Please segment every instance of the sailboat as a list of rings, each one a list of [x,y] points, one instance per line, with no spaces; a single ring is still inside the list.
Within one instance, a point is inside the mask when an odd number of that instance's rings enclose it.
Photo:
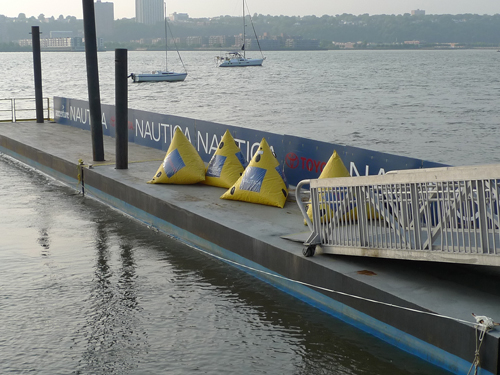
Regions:
[[[219,67],[236,67],[257,66],[261,66],[265,58],[262,54],[262,50],[260,49],[260,45],[254,28],[254,32],[262,57],[262,58],[246,58],[245,41],[246,36],[245,31],[246,27],[245,16],[245,0],[242,0],[243,4],[243,44],[241,50],[244,52],[236,51],[227,52],[225,56],[216,56],[216,62]],[[251,21],[251,15],[250,18]],[[252,25],[253,28],[253,22]]]
[[[130,76],[134,82],[165,82],[184,81],[187,75],[187,73],[183,62],[178,50],[177,51],[180,60],[184,68],[185,72],[181,73],[178,72],[168,71],[167,60],[168,62],[168,47],[167,26],[168,28],[167,20],[166,3],[164,4],[165,12],[164,18],[165,26],[165,51],[166,55],[165,70],[158,70],[151,73],[143,73],[137,74],[131,73]]]

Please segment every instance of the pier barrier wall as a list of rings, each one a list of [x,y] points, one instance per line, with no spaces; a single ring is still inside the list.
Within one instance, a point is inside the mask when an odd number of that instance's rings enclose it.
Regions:
[[[441,167],[446,165],[429,161],[390,154],[306,138],[263,131],[183,117],[143,111],[128,108],[128,141],[136,144],[167,151],[176,128],[180,128],[194,146],[204,161],[208,162],[215,151],[225,131],[229,130],[240,148],[247,161],[249,161],[261,142],[262,138],[266,139],[284,169],[284,173],[290,185],[295,185],[302,180],[317,178],[335,149],[352,176],[363,175],[378,175],[394,170]],[[54,97],[55,119],[57,123],[91,131],[88,102],[69,98]],[[103,104],[101,118],[104,135],[115,137],[115,106]]]

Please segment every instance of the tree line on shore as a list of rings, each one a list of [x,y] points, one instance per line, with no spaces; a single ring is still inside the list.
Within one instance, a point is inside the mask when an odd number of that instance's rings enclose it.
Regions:
[[[318,40],[321,48],[334,49],[343,43],[353,43],[356,48],[413,48],[451,43],[469,47],[500,47],[500,14],[490,15],[463,14],[459,15],[423,15],[413,16],[409,14],[397,15],[357,15],[346,14],[331,16],[275,16],[255,14],[251,18],[255,29],[259,38],[267,39],[291,37]],[[10,18],[0,15],[0,51],[21,51],[27,48],[16,45],[17,40],[30,38],[31,26],[39,26],[43,37],[48,37],[50,31],[70,31],[76,36],[83,36],[83,20],[70,16],[45,18],[42,13],[38,18],[28,18],[21,13],[17,18]],[[164,37],[164,25],[162,21],[154,25],[147,25],[135,22],[135,18],[114,20],[112,33],[102,36],[107,48],[122,47],[133,49],[142,44],[142,48],[151,49],[159,48],[148,41]],[[188,37],[206,37],[223,35],[232,36],[241,34],[241,17],[220,16],[211,18],[189,18],[183,21],[171,22],[175,37],[181,41]],[[419,44],[404,44],[405,41],[419,41]],[[181,42],[181,47],[190,48]],[[201,44],[192,48],[202,48]]]

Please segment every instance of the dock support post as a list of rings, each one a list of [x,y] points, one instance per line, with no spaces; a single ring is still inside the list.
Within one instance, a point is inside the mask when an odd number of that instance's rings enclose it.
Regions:
[[[128,169],[128,98],[127,53],[127,49],[115,49],[115,117],[116,125],[115,129],[116,149],[116,169]]]
[[[44,123],[43,108],[42,78],[41,63],[41,58],[40,35],[39,26],[32,26],[31,30],[32,38],[33,61],[34,73],[35,94],[36,116],[36,123]]]
[[[103,138],[101,116],[101,108],[99,86],[98,64],[97,51],[97,40],[95,22],[94,0],[82,0],[83,8],[85,45],[88,89],[91,131],[93,154],[93,161],[104,161],[104,153]]]

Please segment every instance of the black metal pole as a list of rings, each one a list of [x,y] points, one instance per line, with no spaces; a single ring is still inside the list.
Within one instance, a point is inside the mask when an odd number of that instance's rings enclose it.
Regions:
[[[115,119],[116,123],[115,128],[116,150],[116,169],[128,169],[128,100],[127,53],[127,49],[115,49]]]
[[[32,26],[32,41],[33,59],[34,73],[35,93],[36,115],[36,123],[44,123],[43,110],[43,103],[42,82],[41,59],[40,34],[39,30],[39,26]]]
[[[94,0],[82,0],[83,6],[84,29],[87,75],[89,102],[91,132],[93,152],[93,161],[104,161],[104,153],[103,138],[101,118],[101,108],[99,86],[98,64],[97,51],[97,42],[95,22]]]

